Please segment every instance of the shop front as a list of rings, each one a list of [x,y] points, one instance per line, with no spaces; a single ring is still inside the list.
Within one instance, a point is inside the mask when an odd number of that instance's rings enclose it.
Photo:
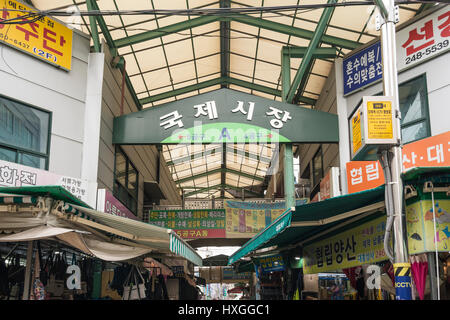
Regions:
[[[0,188],[0,220],[1,232],[0,241],[2,274],[0,295],[2,299],[44,300],[49,299],[161,299],[169,298],[163,294],[167,278],[173,275],[164,260],[174,258],[201,266],[201,257],[185,242],[175,234],[172,230],[158,227],[123,217],[108,214],[94,210],[60,186],[43,186],[41,187]]]

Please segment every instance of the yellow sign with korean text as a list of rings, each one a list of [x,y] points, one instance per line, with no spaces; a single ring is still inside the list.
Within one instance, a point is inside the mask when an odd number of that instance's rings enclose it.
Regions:
[[[306,246],[303,251],[304,255],[304,262],[303,266],[305,274],[313,274],[323,272],[339,271],[344,268],[348,268],[378,262],[388,259],[384,250],[384,236],[386,224],[386,217],[382,216],[356,227],[348,230],[331,237]]]
[[[15,0],[9,0],[0,5],[0,42],[20,50],[54,65],[67,70],[71,70],[73,32],[70,28],[55,20],[45,16],[38,18],[34,16],[24,18],[28,13],[21,11],[36,11],[32,8]],[[21,22],[12,24],[8,23],[2,24],[3,20],[17,19],[14,21]]]
[[[434,199],[434,206],[431,200],[421,200],[406,206],[406,216],[408,243],[408,250],[410,254],[417,254],[425,252],[434,252],[436,249],[440,252],[446,252],[450,251],[450,199]]]
[[[393,127],[392,110],[392,106],[391,101],[367,101],[367,112],[368,134],[368,139],[393,139]]]
[[[362,143],[361,122],[361,115],[359,111],[357,111],[351,121],[352,129],[352,136],[353,154],[356,154],[358,150],[362,147]]]

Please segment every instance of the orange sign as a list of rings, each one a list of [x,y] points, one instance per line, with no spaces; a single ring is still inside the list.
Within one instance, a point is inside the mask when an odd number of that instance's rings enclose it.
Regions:
[[[447,132],[404,145],[402,151],[403,172],[415,167],[446,167],[450,166],[450,131]]]
[[[347,176],[347,180],[348,194],[353,193],[375,188],[385,183],[384,175],[383,170],[379,161],[351,161],[346,163]]]

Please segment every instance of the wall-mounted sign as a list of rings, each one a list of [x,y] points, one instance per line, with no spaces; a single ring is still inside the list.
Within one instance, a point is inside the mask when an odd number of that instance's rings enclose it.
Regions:
[[[352,117],[351,120],[351,128],[352,150],[352,154],[357,154],[358,152],[362,147],[362,135],[361,116],[361,112],[359,108]]]
[[[213,143],[252,143],[256,142],[267,143],[300,142],[308,143],[321,142],[338,142],[338,124],[337,115],[301,107],[248,94],[228,89],[221,89],[170,103],[121,116],[114,119],[113,138],[113,144],[144,144]],[[147,128],[158,128],[152,131]]]
[[[348,194],[353,193],[371,189],[379,186],[384,184],[385,182],[383,170],[379,161],[351,161],[346,163],[347,180]]]
[[[397,62],[398,70],[402,70],[427,60],[433,57],[443,53],[450,49],[450,8],[447,6],[421,19],[409,26],[397,32]]]
[[[385,96],[364,96],[361,105],[351,117],[349,126],[352,131],[350,136],[351,142],[351,152],[353,160],[376,160],[378,148],[397,144],[397,130],[395,130],[396,121],[393,109],[393,98]]]
[[[162,227],[173,229],[178,235],[184,239],[209,238],[225,238],[225,209],[206,209],[204,210],[151,210],[149,214],[149,223]]]
[[[444,133],[403,145],[402,152],[403,171],[407,171],[412,168],[417,167],[450,167],[450,130]]]
[[[450,49],[450,9],[445,7],[396,32],[396,43],[397,69],[399,72],[446,52]],[[382,68],[381,45],[379,41],[348,57],[343,60],[344,96],[353,93],[381,79],[382,77]]]
[[[44,16],[38,20],[34,21],[34,18],[20,18],[27,14],[18,10],[31,11],[37,10],[16,0],[3,1],[0,5],[0,42],[25,52],[42,60],[67,70],[71,70],[73,31],[61,23],[51,18]],[[1,20],[18,19],[19,22],[26,22],[28,23],[2,24]]]
[[[126,207],[117,199],[113,195],[113,194],[106,189],[98,189],[97,194],[97,210],[103,212],[118,216],[129,218],[134,220],[138,220],[136,216]]]
[[[97,183],[85,180],[56,174],[48,171],[0,160],[0,186],[12,187],[31,186],[57,185],[61,186],[78,198],[94,208],[95,208],[96,201]]]
[[[344,90],[344,95],[354,92],[373,83],[382,78],[382,63],[381,46],[380,42],[376,42],[376,43],[343,60]]]
[[[348,268],[382,261],[387,259],[384,250],[384,236],[386,224],[386,217],[382,216],[366,223],[315,243],[305,246],[303,251],[304,255],[303,268],[305,274],[312,274],[324,272],[338,271],[344,268]]]
[[[433,213],[433,204],[431,200],[420,200],[406,206],[406,218],[408,242],[408,248],[409,254],[417,254],[425,252],[435,252],[436,248],[440,252],[446,252],[450,251],[450,200],[436,196],[434,203],[434,216]]]

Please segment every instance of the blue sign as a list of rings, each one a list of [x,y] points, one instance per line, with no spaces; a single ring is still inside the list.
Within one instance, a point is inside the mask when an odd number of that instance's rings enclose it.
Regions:
[[[274,256],[270,256],[257,259],[257,263],[263,273],[271,272],[276,271],[282,271],[286,268],[285,267],[284,261],[281,255],[272,255]]]
[[[395,276],[395,282],[396,300],[412,300],[412,294],[411,289],[412,291],[411,284],[411,277],[409,276]]]
[[[344,87],[344,95],[351,93],[376,81],[382,78],[382,64],[381,43],[376,41],[376,43],[349,57],[343,60]]]

